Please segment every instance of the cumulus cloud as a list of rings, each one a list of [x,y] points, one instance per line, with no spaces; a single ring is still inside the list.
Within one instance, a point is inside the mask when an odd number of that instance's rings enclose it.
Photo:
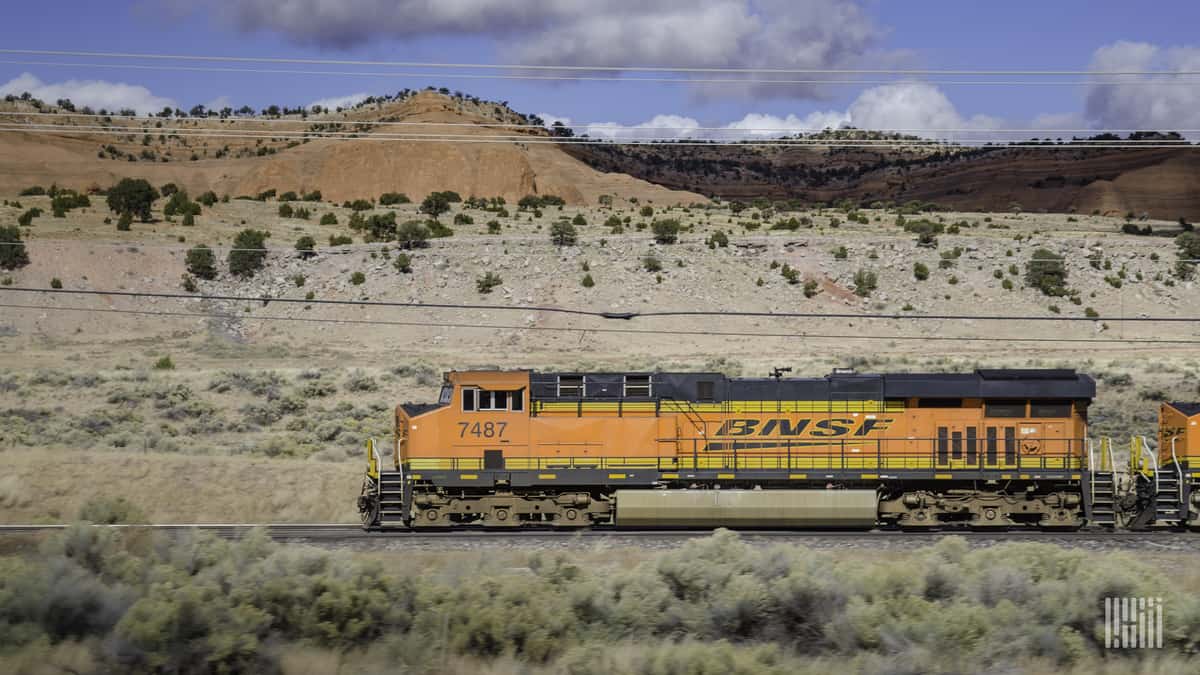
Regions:
[[[623,0],[340,0],[208,0],[218,5],[217,12],[243,31],[276,31],[295,43],[343,49],[381,38],[411,39],[431,35],[466,34],[499,38],[501,59],[526,65],[619,66],[656,66],[718,68],[829,69],[851,67],[870,54],[887,60],[888,55],[875,52],[883,32],[861,8],[859,0],[710,0],[701,4],[690,0],[662,0],[652,3],[633,3]],[[696,84],[706,95],[739,96],[819,96],[822,90],[816,85],[771,85],[748,83],[741,85]]]
[[[343,96],[322,98],[312,102],[306,106],[310,109],[316,106],[329,110],[335,110],[338,108],[348,108],[362,101],[370,96],[370,94],[363,92]]]
[[[1109,86],[1091,85],[1086,94],[1084,116],[1097,127],[1165,131],[1188,128],[1200,128],[1200,87],[1182,86],[1180,82],[1196,82],[1190,78],[1166,75],[1147,76],[1103,76],[1107,80],[1118,80],[1130,83]],[[1095,50],[1090,69],[1104,71],[1200,70],[1200,47],[1162,48],[1153,44],[1120,41]]]
[[[627,140],[664,139],[684,139],[735,140],[778,137],[846,127],[873,130],[901,129],[912,135],[941,138],[947,135],[937,130],[962,130],[957,136],[964,139],[987,136],[987,130],[1009,127],[1005,120],[985,115],[963,116],[938,87],[922,82],[904,82],[870,88],[861,93],[845,111],[815,111],[803,116],[750,113],[739,120],[721,125],[703,125],[692,117],[661,114],[643,123],[627,125],[612,122],[573,124],[569,118],[547,113],[538,115],[549,124],[558,121],[594,138]]]
[[[165,107],[177,107],[173,99],[157,96],[143,86],[97,80],[69,80],[58,83],[46,83],[30,73],[23,73],[17,77],[0,86],[0,95],[20,95],[27,92],[34,97],[52,103],[60,99],[69,99],[78,106],[88,106],[97,109],[117,110],[129,107],[143,114],[157,112]]]

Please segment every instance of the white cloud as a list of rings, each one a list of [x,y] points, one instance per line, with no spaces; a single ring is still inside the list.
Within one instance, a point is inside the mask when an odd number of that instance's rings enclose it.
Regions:
[[[311,110],[315,106],[320,106],[324,109],[335,110],[338,108],[348,108],[362,101],[370,96],[370,93],[361,92],[343,96],[323,98],[312,102],[306,107]]]
[[[1150,76],[1103,76],[1106,81],[1118,80],[1130,83],[1110,86],[1092,85],[1087,89],[1084,116],[1098,128],[1110,128],[1168,131],[1178,129],[1200,129],[1200,88],[1194,85],[1195,80],[1187,76],[1154,75]],[[1104,71],[1200,70],[1200,47],[1162,48],[1152,44],[1121,41],[1096,49],[1089,68]],[[1185,86],[1181,82],[1194,83]]]
[[[283,0],[208,0],[216,13],[244,31],[274,31],[297,43],[345,49],[379,38],[413,39],[435,35],[465,34],[497,39],[501,60],[530,65],[647,66],[812,69],[851,67],[871,54],[887,61],[895,56],[875,52],[884,34],[855,0],[664,0],[648,3],[632,3],[627,0]],[[820,96],[820,85],[697,84],[697,89],[708,96],[742,97]]]
[[[981,130],[1005,126],[1001,119],[983,115],[976,115],[968,118],[961,115],[945,94],[935,86],[920,82],[903,82],[874,87],[866,90],[851,104],[847,112],[851,124],[857,128],[874,130],[899,129],[915,135],[934,136],[941,135],[921,130]]]
[[[845,111],[816,111],[801,117],[794,114],[783,116],[751,112],[739,120],[721,125],[703,125],[694,118],[660,113],[644,123],[628,125],[611,122],[589,123],[585,126],[573,125],[569,118],[543,113],[539,115],[550,124],[557,120],[575,129],[576,133],[607,139],[676,139],[687,138],[725,140],[772,138],[850,126],[867,130],[896,129],[912,130],[905,133],[929,137],[942,137],[947,135],[936,130],[965,130],[957,137],[965,139],[987,137],[986,130],[1007,127],[1004,120],[984,115],[963,116],[946,96],[935,86],[918,82],[906,82],[869,88],[860,94]]]
[[[69,99],[77,106],[86,106],[113,111],[125,108],[132,108],[143,114],[157,112],[166,107],[178,107],[173,99],[155,95],[143,86],[96,80],[70,80],[58,83],[46,83],[30,73],[23,74],[0,86],[0,95],[19,95],[27,92],[33,96],[51,104],[60,99]]]

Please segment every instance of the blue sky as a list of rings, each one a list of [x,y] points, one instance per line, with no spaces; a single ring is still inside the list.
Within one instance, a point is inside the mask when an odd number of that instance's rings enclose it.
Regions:
[[[901,2],[837,0],[737,0],[630,2],[623,0],[442,0],[432,3],[416,0],[120,0],[105,2],[7,3],[0,26],[0,46],[11,49],[59,49],[153,53],[384,60],[601,65],[690,65],[728,67],[899,67],[985,69],[1087,69],[1106,47],[1105,64],[1200,68],[1200,2],[1160,2],[1151,11],[1137,3],[1113,1]],[[144,87],[150,96],[171,100],[184,107],[219,100],[261,108],[272,103],[294,106],[357,93],[380,93],[433,84],[510,102],[519,111],[630,125],[661,115],[677,115],[706,124],[727,124],[753,114],[826,120],[850,114],[855,124],[1015,126],[1068,124],[1096,127],[1167,125],[1200,127],[1200,86],[1054,87],[928,86],[867,92],[871,85],[825,87],[819,90],[665,84],[565,83],[450,79],[433,74],[418,78],[205,73],[0,63],[0,85],[28,73],[50,92],[78,90],[75,101],[98,90],[81,83],[96,80]],[[0,61],[47,60],[40,57],[0,54]],[[100,59],[60,58],[72,64]]]

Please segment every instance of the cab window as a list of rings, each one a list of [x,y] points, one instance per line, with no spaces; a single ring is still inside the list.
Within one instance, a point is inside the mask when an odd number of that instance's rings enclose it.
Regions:
[[[1032,400],[1030,406],[1030,417],[1035,418],[1065,418],[1071,416],[1071,405],[1070,401],[1051,400]]]
[[[486,390],[475,388],[463,388],[463,411],[468,412],[481,411],[485,412],[508,411],[523,411],[524,390],[511,391],[501,390]]]

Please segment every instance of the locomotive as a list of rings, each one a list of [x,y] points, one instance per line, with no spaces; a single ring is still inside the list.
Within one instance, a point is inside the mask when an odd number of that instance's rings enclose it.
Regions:
[[[1163,403],[1157,439],[1132,438],[1128,471],[1118,471],[1112,442],[1088,436],[1087,412],[1097,390],[1093,378],[1068,369],[983,369],[961,374],[861,374],[844,368],[822,378],[786,378],[784,368],[764,378],[731,378],[719,373],[602,373],[477,370],[447,372],[437,403],[397,405],[390,461],[374,440],[367,443],[368,468],[357,504],[366,529],[662,527],[667,528],[969,528],[1200,527],[1200,475],[1189,468],[1200,463],[1200,403]]]

